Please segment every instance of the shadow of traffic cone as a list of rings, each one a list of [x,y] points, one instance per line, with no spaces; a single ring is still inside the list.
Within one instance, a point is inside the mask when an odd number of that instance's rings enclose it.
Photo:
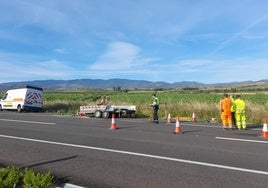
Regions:
[[[179,117],[177,117],[175,127],[174,134],[178,134],[181,133],[180,122],[179,121]]]
[[[117,128],[115,121],[115,116],[113,112],[112,117],[110,129],[112,130],[116,130]]]
[[[170,113],[168,114],[167,123],[171,123],[172,121]]]
[[[264,119],[263,127],[261,136],[264,138],[268,138],[268,126],[267,123],[268,125],[267,121],[268,123],[267,119]]]
[[[194,122],[197,122],[195,114],[195,112],[193,112],[192,116],[192,120],[190,121]]]

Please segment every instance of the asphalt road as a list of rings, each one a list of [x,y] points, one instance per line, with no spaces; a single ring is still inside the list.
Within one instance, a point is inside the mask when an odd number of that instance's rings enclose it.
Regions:
[[[234,130],[225,131],[217,124],[194,122],[179,122],[183,133],[173,134],[175,123],[168,124],[163,120],[157,125],[153,124],[146,119],[115,119],[117,130],[110,130],[111,119],[82,118],[41,113],[0,112],[0,164],[32,168],[39,171],[46,172],[50,170],[56,176],[76,185],[88,187],[156,188],[167,188],[180,187],[187,188],[196,187],[200,188],[231,187],[241,188],[268,187],[268,139],[260,137],[262,127],[250,129],[244,131]]]

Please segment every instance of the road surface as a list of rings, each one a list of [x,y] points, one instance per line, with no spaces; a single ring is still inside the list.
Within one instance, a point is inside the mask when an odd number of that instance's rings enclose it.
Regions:
[[[178,134],[173,134],[176,122],[169,124],[163,119],[157,126],[146,119],[124,119],[116,118],[115,122],[118,129],[114,130],[109,129],[111,125],[111,119],[83,118],[42,113],[21,113],[0,111],[0,164],[31,168],[43,172],[50,170],[52,174],[68,182],[85,187],[101,187],[108,188],[112,187],[133,188],[174,188],[180,187],[187,188],[196,187],[200,188],[231,187],[241,188],[268,187],[268,140],[260,136],[263,127],[249,129],[244,131],[234,130],[225,131],[218,124],[194,122],[180,122],[182,133]]]

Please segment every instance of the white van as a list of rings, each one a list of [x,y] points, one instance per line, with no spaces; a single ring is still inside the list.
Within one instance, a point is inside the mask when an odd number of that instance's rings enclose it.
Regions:
[[[20,112],[24,110],[33,111],[41,111],[43,107],[43,89],[38,87],[30,86],[26,85],[25,88],[15,89],[8,90],[0,101],[0,111],[5,110],[16,110]]]

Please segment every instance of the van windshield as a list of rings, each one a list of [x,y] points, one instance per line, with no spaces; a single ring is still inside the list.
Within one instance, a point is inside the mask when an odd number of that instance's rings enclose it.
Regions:
[[[5,93],[2,99],[3,100],[5,100],[7,98],[8,94],[9,93]]]

